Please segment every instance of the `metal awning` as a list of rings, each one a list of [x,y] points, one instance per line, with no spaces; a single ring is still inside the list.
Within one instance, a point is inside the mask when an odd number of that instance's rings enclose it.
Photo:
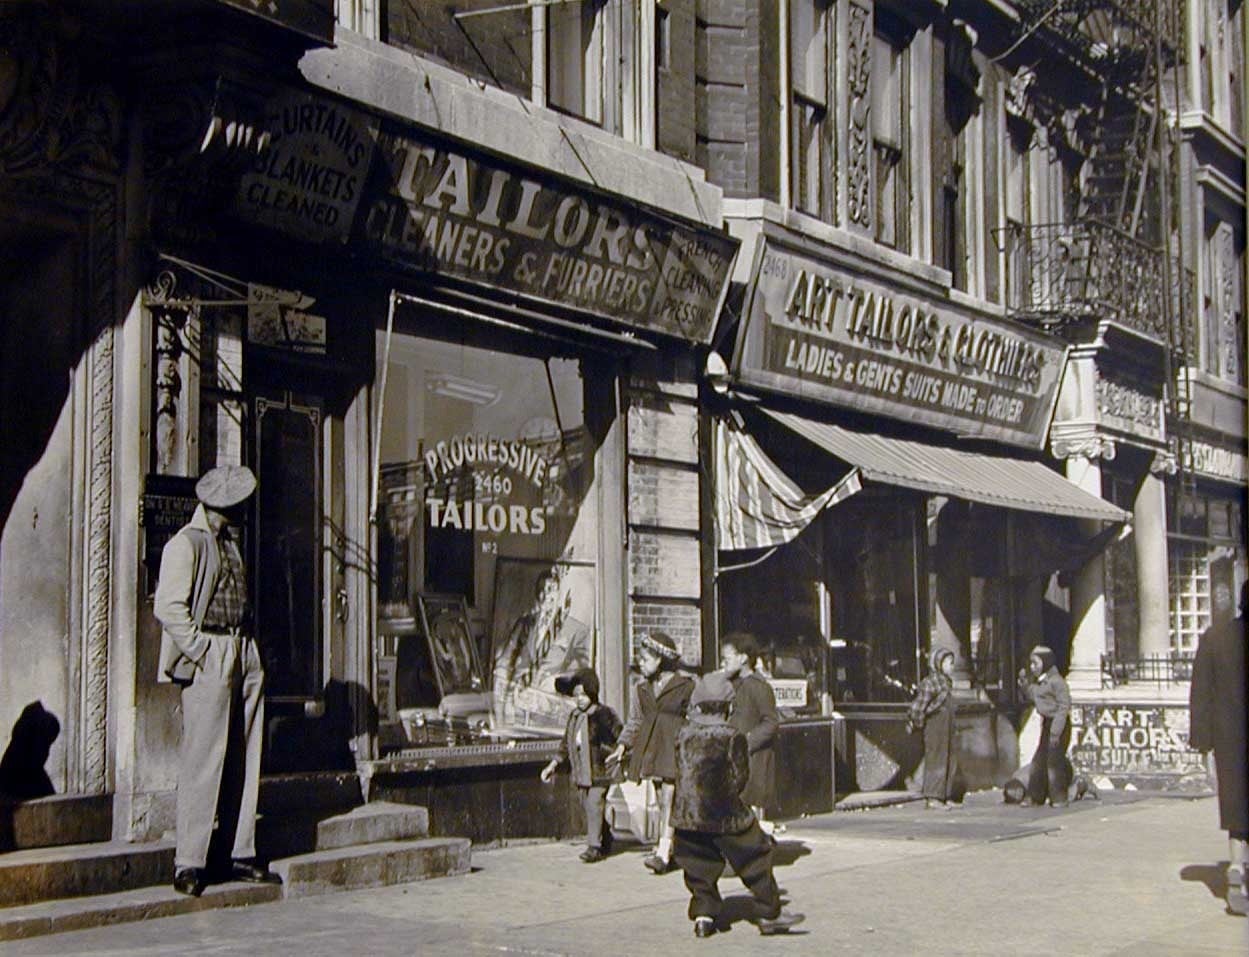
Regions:
[[[865,480],[958,498],[977,503],[1032,512],[1114,522],[1129,522],[1131,514],[1089,493],[1042,464],[976,452],[947,448],[869,433],[858,432],[810,420],[793,414],[764,409],[769,416],[799,435],[860,470]]]

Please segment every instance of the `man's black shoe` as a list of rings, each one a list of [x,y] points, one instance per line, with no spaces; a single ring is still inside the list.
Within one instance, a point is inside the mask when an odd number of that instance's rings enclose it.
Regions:
[[[200,897],[205,886],[204,870],[193,868],[183,868],[176,871],[172,885],[175,891],[193,897]]]
[[[755,923],[761,935],[768,936],[787,933],[794,926],[800,923],[805,919],[805,915],[782,910],[776,918],[758,918]]]
[[[694,927],[693,931],[695,936],[699,938],[706,938],[712,936],[716,931],[714,919],[710,917],[702,916],[695,919]]]
[[[281,877],[266,868],[250,862],[234,861],[231,870],[231,876],[232,880],[261,884],[281,884]]]

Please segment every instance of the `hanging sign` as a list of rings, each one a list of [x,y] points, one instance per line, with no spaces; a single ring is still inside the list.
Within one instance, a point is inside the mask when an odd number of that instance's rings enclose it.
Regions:
[[[1070,758],[1078,770],[1095,774],[1166,774],[1171,775],[1204,774],[1205,767],[1202,755],[1188,747],[1189,709],[1184,706],[1174,706],[1106,703],[1102,704],[1076,704],[1071,711],[1072,730]]]
[[[359,239],[381,257],[402,266],[472,281],[538,300],[595,314],[612,322],[695,341],[709,342],[726,289],[739,242],[726,234],[677,223],[615,199],[603,197],[482,156],[440,146],[395,129],[381,130],[373,182],[358,218]]]
[[[376,122],[342,104],[289,89],[268,105],[264,127],[270,141],[243,176],[236,198],[237,211],[246,219],[316,242],[348,240],[375,146]]]
[[[917,296],[831,262],[783,249],[770,242],[760,241],[745,329],[738,345],[734,372],[741,381],[784,393],[947,429],[956,433],[1036,448],[1045,442],[1065,357],[1065,346],[1056,339],[1033,330],[974,315],[947,302]]]

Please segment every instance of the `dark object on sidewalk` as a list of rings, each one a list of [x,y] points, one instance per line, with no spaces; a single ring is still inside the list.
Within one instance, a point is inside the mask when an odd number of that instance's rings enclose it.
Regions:
[[[643,864],[657,876],[661,876],[670,873],[679,869],[679,865],[673,860],[669,861],[665,861],[656,854],[650,854],[643,860]]]
[[[769,936],[788,933],[790,929],[805,920],[805,914],[782,911],[776,918],[760,918],[755,921],[761,935]]]
[[[248,883],[267,884],[281,884],[280,876],[268,870],[267,868],[253,862],[237,861],[232,863],[231,874],[232,879]]]
[[[172,885],[175,891],[188,896],[199,897],[203,892],[206,883],[203,870],[195,868],[184,868],[177,871],[174,877]]]
[[[713,919],[709,917],[700,917],[695,920],[694,927],[694,935],[699,938],[706,938],[711,936],[716,932],[715,923]]]

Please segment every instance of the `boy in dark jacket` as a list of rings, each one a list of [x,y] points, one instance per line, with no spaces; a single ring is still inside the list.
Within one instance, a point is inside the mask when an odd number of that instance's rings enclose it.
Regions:
[[[561,764],[569,765],[571,781],[579,791],[586,818],[587,848],[579,857],[585,863],[599,862],[606,857],[611,845],[611,833],[605,822],[606,795],[613,778],[605,758],[616,743],[621,727],[620,720],[611,708],[598,703],[599,680],[593,669],[584,668],[557,677],[555,683],[557,692],[574,697],[576,706],[569,716],[559,753],[541,770],[540,778],[548,784]]]
[[[747,738],[729,724],[729,712],[735,691],[725,674],[714,671],[697,681],[691,696],[689,719],[677,736],[675,793],[672,818],[675,829],[675,857],[691,895],[688,913],[694,924],[694,934],[701,938],[713,935],[722,903],[717,884],[727,862],[754,896],[756,911],[753,921],[763,935],[784,933],[803,920],[805,915],[784,911],[773,872],[772,843],[741,796],[750,774]]]

